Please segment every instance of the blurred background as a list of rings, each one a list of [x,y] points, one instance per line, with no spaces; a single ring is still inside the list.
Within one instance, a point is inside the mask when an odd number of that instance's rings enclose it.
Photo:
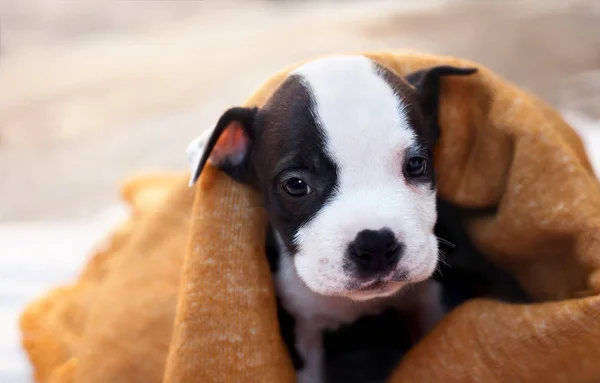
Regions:
[[[405,48],[439,54],[450,54],[478,61],[559,109],[585,139],[591,156],[600,161],[600,0],[231,0],[0,0],[0,382],[31,382],[27,361],[20,349],[18,315],[26,303],[52,286],[74,279],[92,249],[127,212],[119,200],[118,189],[122,181],[134,173],[158,171],[188,171],[184,150],[188,142],[217,120],[223,110],[241,102],[274,71],[299,60],[327,53],[394,48]]]

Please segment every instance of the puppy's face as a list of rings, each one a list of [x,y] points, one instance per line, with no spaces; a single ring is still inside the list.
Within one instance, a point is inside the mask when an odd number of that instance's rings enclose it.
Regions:
[[[413,86],[386,69],[363,56],[339,56],[314,61],[293,71],[262,109],[233,108],[221,118],[207,144],[199,169],[208,158],[236,178],[251,185],[260,191],[272,225],[293,261],[297,274],[313,292],[324,295],[339,295],[361,300],[393,294],[406,284],[421,281],[433,275],[438,259],[438,244],[433,231],[436,220],[435,187],[432,153],[437,136],[436,117],[439,76],[446,74],[469,74],[472,70],[438,67],[410,75]]]

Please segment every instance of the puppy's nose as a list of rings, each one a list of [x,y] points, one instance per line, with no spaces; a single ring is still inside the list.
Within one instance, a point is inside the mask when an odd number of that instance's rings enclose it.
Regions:
[[[404,245],[398,241],[391,230],[385,228],[378,230],[364,230],[358,233],[355,239],[349,246],[349,258],[364,271],[381,272],[395,267],[402,255],[404,249]]]

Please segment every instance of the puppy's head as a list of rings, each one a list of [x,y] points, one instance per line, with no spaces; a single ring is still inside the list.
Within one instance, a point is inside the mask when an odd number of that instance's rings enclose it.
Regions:
[[[263,108],[233,108],[225,112],[204,142],[195,145],[202,148],[193,181],[198,177],[206,162],[210,161],[238,180],[256,188],[261,194],[272,225],[286,250],[286,256],[292,257],[297,274],[313,292],[324,295],[339,295],[361,300],[392,294],[407,284],[421,281],[431,276],[438,262],[438,243],[433,231],[436,220],[435,183],[432,154],[437,137],[437,111],[440,77],[447,75],[469,75],[476,70],[442,66],[416,72],[404,79],[363,56],[336,56],[311,62],[293,70]]]

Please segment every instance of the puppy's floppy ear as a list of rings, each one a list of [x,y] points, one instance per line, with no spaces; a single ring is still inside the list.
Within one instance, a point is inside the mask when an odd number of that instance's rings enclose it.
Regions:
[[[434,66],[436,67],[427,68],[408,74],[404,79],[416,88],[422,109],[426,116],[434,118],[437,122],[437,115],[438,109],[441,78],[445,76],[465,76],[470,75],[476,72],[478,68],[462,68],[451,66]]]
[[[188,146],[187,153],[192,166],[192,176],[190,180],[190,185],[194,184],[200,176],[205,166],[208,161],[226,172],[233,178],[239,181],[246,181],[248,170],[247,158],[253,141],[255,120],[258,108],[251,108],[235,107],[226,111],[220,118],[214,128],[196,139]]]

